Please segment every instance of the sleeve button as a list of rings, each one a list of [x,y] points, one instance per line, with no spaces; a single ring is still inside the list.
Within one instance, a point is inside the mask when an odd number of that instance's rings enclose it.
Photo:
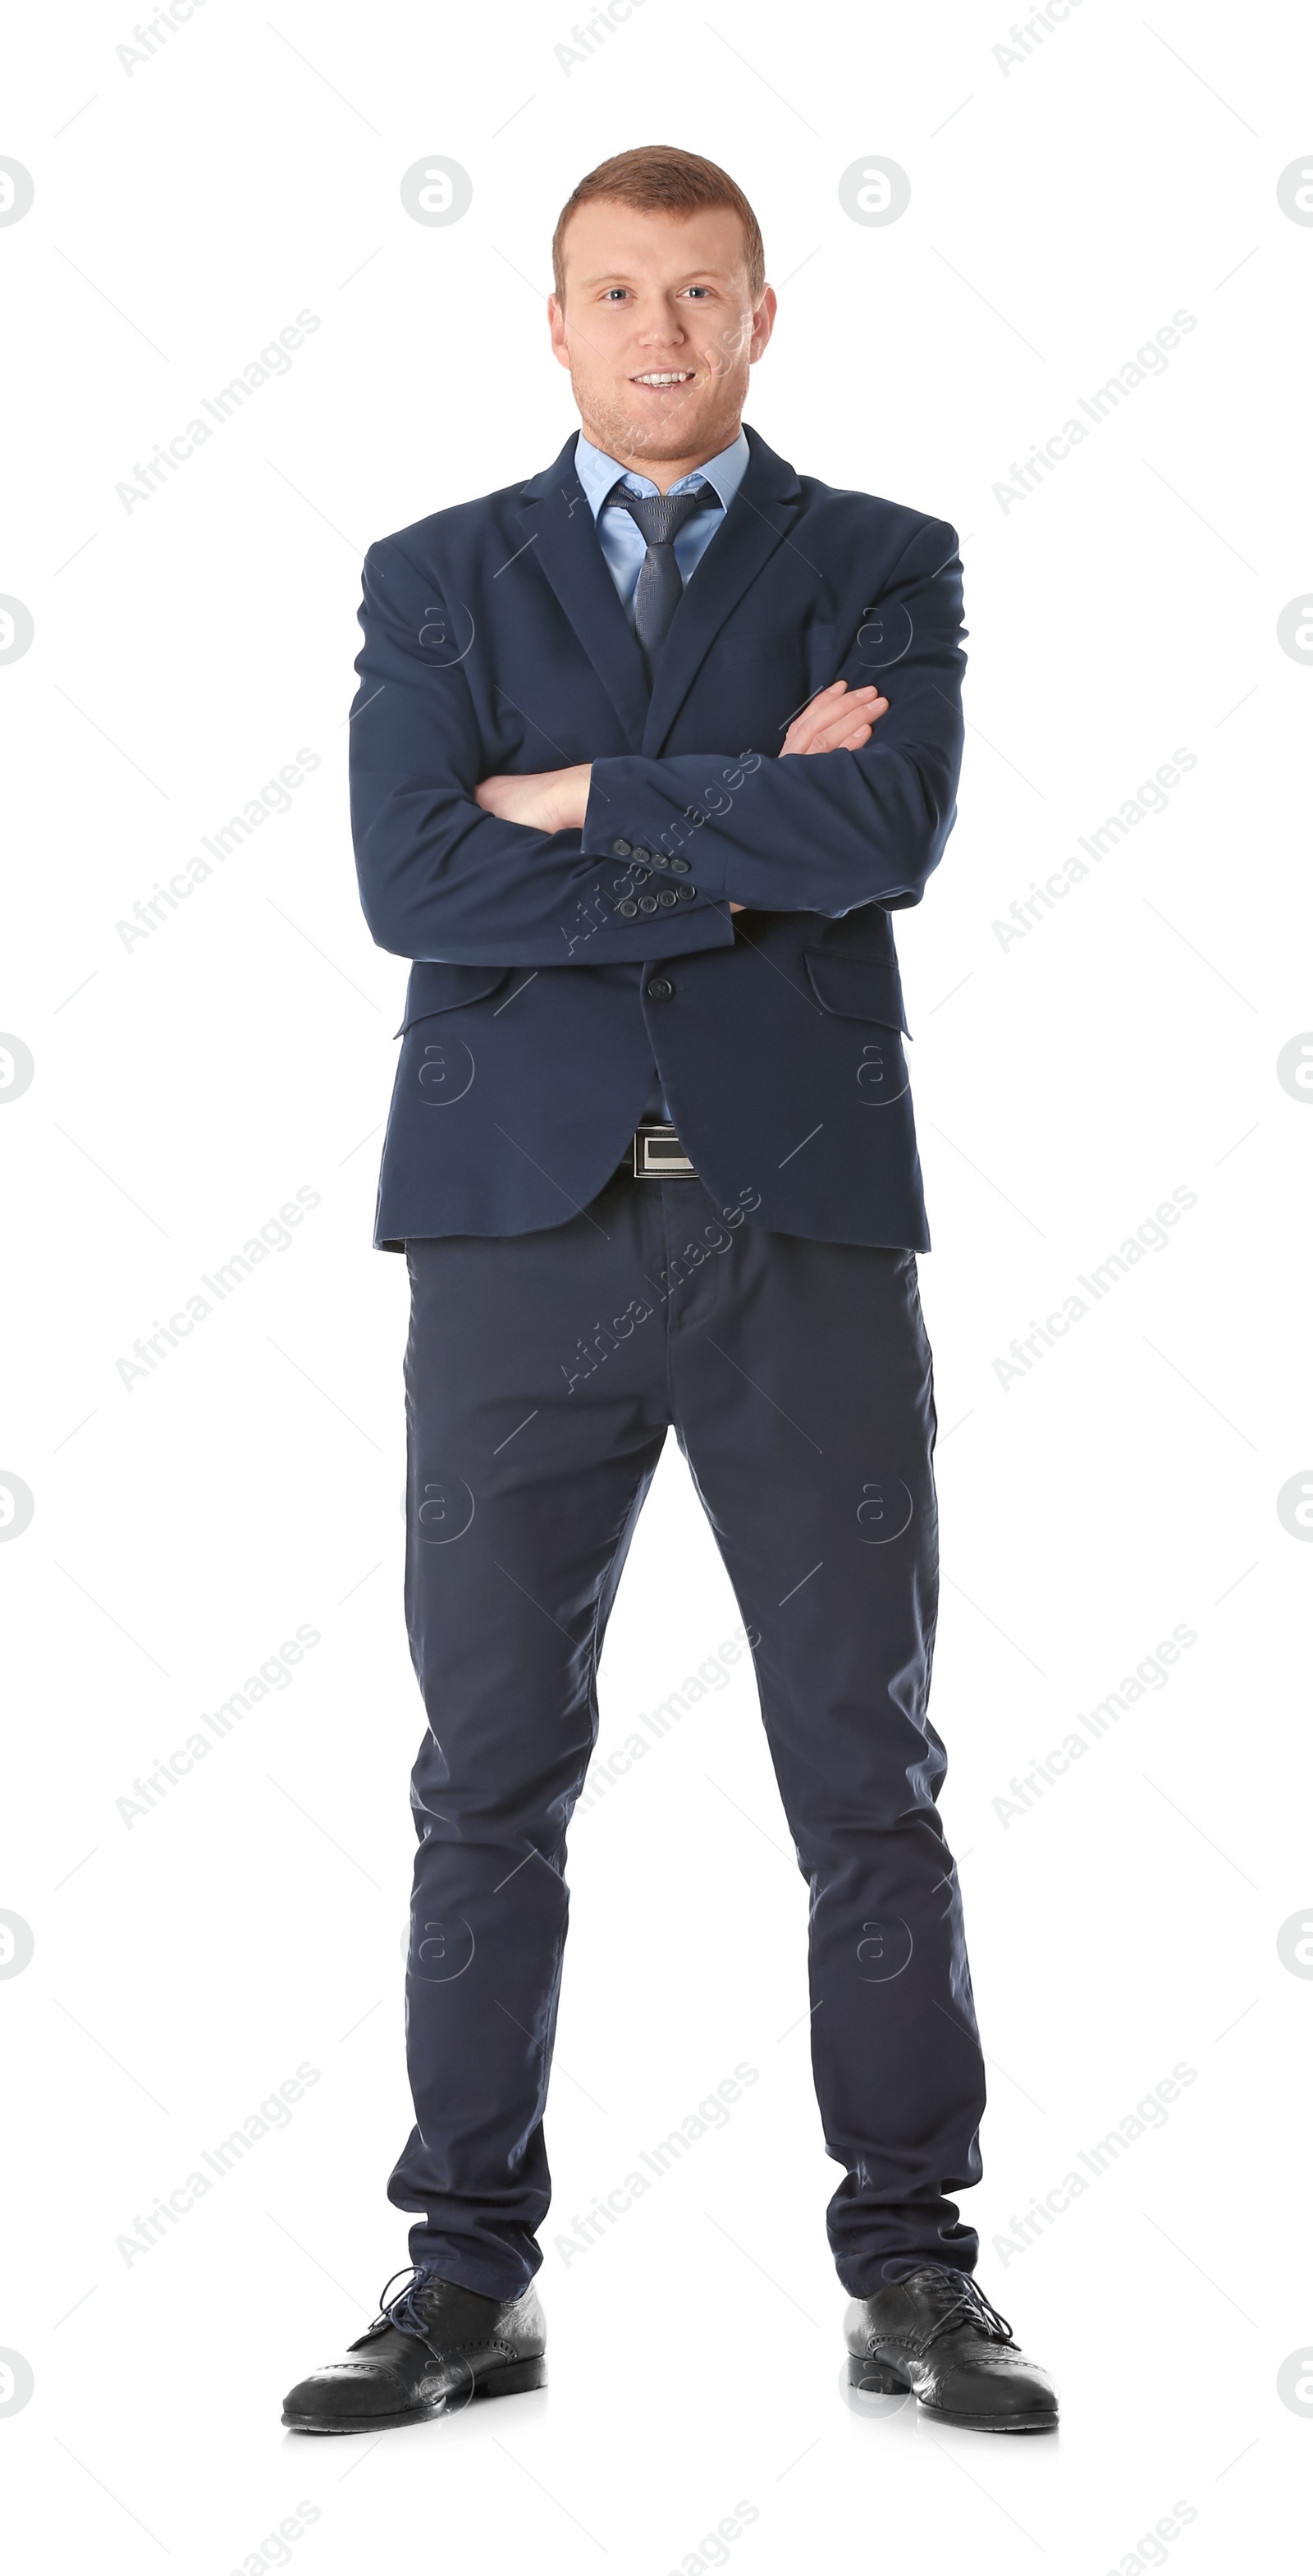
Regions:
[[[626,899],[619,902],[617,906],[617,911],[620,917],[627,919],[636,917],[638,909],[636,902],[631,899]]]
[[[631,845],[624,838],[616,838],[612,844],[613,854],[623,859],[630,857],[631,853]]]

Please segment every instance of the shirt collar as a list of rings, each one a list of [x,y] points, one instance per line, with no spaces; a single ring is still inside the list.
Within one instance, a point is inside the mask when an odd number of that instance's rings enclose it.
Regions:
[[[617,480],[622,477],[640,495],[653,495],[657,488],[651,480],[597,449],[581,429],[576,440],[575,469],[595,520]],[[739,487],[751,456],[746,435],[741,428],[734,443],[671,486],[672,493],[682,493],[709,483],[727,512]]]

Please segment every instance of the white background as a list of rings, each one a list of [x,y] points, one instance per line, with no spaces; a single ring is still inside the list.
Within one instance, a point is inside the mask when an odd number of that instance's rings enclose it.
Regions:
[[[17,23],[2,150],[33,173],[33,210],[0,235],[8,318],[5,592],[32,612],[35,642],[0,674],[12,811],[0,1024],[31,1048],[36,1077],[0,1114],[10,1248],[2,1466],[35,1495],[32,1526],[0,1551],[14,1669],[0,1904],[32,1926],[33,1961],[0,1988],[10,2054],[2,2345],[31,2365],[35,2393],[0,2424],[28,2566],[353,2569],[363,2565],[792,2569],[806,2557],[980,2569],[1226,2568],[1271,2553],[1313,2435],[1276,2380],[1309,2333],[1306,1982],[1278,1957],[1278,1928],[1310,1907],[1300,1604],[1313,1564],[1275,1500],[1310,1463],[1305,1114],[1275,1060],[1313,1018],[1294,750],[1313,682],[1275,630],[1309,573],[1305,327],[1313,233],[1280,210],[1277,177],[1309,147],[1307,33],[1292,11],[1085,0],[1010,66],[1003,9],[644,5],[568,69],[564,9],[208,3],[129,72],[127,15],[74,4]],[[423,1725],[401,1613],[405,1265],[371,1249],[375,1173],[406,968],[373,948],[358,913],[343,787],[361,551],[376,536],[547,463],[574,420],[543,320],[552,223],[575,178],[614,150],[661,139],[719,158],[756,204],[782,309],[748,418],[797,468],[947,517],[962,533],[971,646],[960,820],[922,909],[897,917],[934,1249],[919,1265],[937,1372],[944,1594],[934,1693],[992,2091],[984,2132],[980,2278],[1063,2390],[1061,2437],[1008,2444],[846,2404],[823,2153],[806,2058],[805,1908],[744,1667],[575,1824],[572,1929],[548,2132],[557,2196],[540,2284],[552,2332],[549,2390],[375,2442],[311,2443],[280,2431],[282,2391],[361,2330],[406,2241],[383,2184],[407,2131],[400,1949],[413,1849],[406,1780]],[[602,1757],[735,1628],[737,1611],[672,1441],[624,1581],[604,1660]],[[733,2115],[588,2253],[566,2264],[551,2241],[743,2059],[760,2075]],[[130,1390],[115,1364],[301,1186],[320,1197],[293,1239]],[[304,1622],[322,1641],[224,1746],[129,1826],[115,1803]],[[131,512],[115,490],[304,307],[321,320],[289,368]],[[130,949],[115,928],[304,745],[321,763],[245,848]],[[992,1363],[1179,1187],[1198,1203],[1061,1343],[1005,1389]],[[130,2264],[115,2243],[302,2062],[319,2072],[288,2122]],[[992,927],[1182,745],[1197,765],[1050,917],[1005,949]],[[993,1802],[1180,1622],[1198,1641],[1081,1763],[1006,1822]],[[1037,490],[1005,510],[992,489],[1181,307],[1196,329]],[[1167,2118],[1023,2247],[1012,2225],[1180,2061],[1195,2073]],[[471,173],[473,206],[448,229],[406,215],[400,176],[435,151]],[[839,176],[873,152],[909,173],[911,206],[886,229],[848,218]],[[1136,2545],[1181,2499],[1195,2510],[1176,2538]],[[757,2515],[732,2543],[706,2539],[743,2499]]]

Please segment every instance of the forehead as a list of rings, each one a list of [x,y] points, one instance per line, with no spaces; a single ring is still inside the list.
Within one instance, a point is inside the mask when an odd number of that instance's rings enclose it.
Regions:
[[[577,209],[567,227],[562,252],[567,284],[582,287],[616,277],[671,278],[699,273],[736,281],[747,278],[742,222],[732,207],[700,209],[687,214],[635,208],[619,201],[595,198]]]

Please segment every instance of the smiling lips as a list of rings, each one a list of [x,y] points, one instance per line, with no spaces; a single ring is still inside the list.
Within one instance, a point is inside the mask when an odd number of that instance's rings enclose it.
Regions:
[[[662,389],[692,380],[695,370],[676,370],[658,371],[654,370],[644,372],[631,378],[631,382],[648,387]]]

